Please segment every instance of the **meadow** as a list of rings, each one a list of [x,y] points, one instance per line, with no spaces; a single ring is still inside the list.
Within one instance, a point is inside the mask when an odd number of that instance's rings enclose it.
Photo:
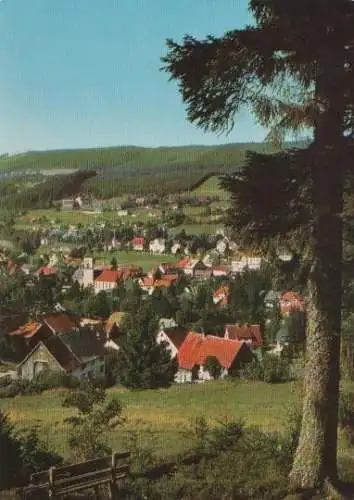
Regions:
[[[109,398],[118,397],[123,404],[126,424],[112,432],[110,438],[113,448],[119,450],[125,447],[130,431],[136,431],[143,446],[151,448],[156,456],[163,459],[188,449],[190,445],[190,434],[195,417],[205,416],[210,426],[215,426],[220,421],[243,418],[247,425],[256,425],[266,431],[281,431],[285,429],[289,409],[295,407],[298,397],[298,389],[295,383],[272,385],[259,382],[229,381],[216,381],[204,384],[192,384],[175,385],[168,389],[140,391],[128,391],[119,387],[110,388],[107,392]],[[37,425],[42,437],[50,447],[65,455],[67,454],[66,437],[67,426],[63,422],[66,417],[72,414],[72,410],[60,407],[65,390],[54,390],[35,396],[19,396],[12,399],[0,400],[0,407],[6,411],[16,425],[25,428]]]

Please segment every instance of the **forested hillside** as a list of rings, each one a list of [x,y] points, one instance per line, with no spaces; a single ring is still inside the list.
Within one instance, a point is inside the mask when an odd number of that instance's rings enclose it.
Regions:
[[[219,146],[206,146],[147,148],[128,146],[109,148],[67,150],[32,152],[11,156],[0,157],[0,173],[17,173],[16,181],[7,176],[0,184],[0,207],[37,208],[48,208],[54,201],[80,191],[98,198],[108,198],[130,194],[149,194],[153,193],[161,195],[189,190],[196,186],[209,176],[222,174],[242,168],[248,151],[270,153],[275,150],[267,143],[242,143]],[[51,171],[54,175],[35,185],[24,189],[24,185],[18,184],[21,177],[35,172],[39,174]],[[71,169],[79,170],[81,175],[66,173]],[[301,143],[290,145],[300,147]]]

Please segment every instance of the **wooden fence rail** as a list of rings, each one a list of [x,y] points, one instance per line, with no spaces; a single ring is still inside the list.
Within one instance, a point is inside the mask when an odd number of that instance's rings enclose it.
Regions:
[[[59,467],[52,467],[48,470],[32,474],[30,478],[30,485],[22,490],[23,499],[36,499],[41,492],[48,492],[48,498],[54,499],[66,494],[76,492],[93,487],[97,496],[97,487],[104,484],[109,484],[110,488],[110,498],[115,499],[114,494],[116,487],[116,481],[125,477],[130,469],[128,464],[117,464],[131,457],[128,451],[123,453],[114,453],[110,456],[105,457],[67,466]]]

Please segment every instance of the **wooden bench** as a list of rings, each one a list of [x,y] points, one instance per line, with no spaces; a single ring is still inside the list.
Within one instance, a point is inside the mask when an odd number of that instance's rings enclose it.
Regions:
[[[63,495],[79,491],[90,488],[94,488],[97,496],[98,486],[105,484],[109,484],[110,488],[110,498],[114,500],[114,493],[116,489],[116,481],[127,476],[130,468],[128,464],[124,463],[121,465],[117,464],[131,457],[129,452],[122,453],[114,453],[110,456],[105,457],[58,468],[52,467],[48,470],[32,474],[30,478],[30,485],[26,487],[22,490],[23,499],[30,499],[41,498],[40,493],[48,492],[48,498],[57,498]]]

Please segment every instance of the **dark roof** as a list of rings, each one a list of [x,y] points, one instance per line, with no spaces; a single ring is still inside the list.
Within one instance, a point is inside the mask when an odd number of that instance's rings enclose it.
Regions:
[[[85,330],[75,331],[67,333],[60,334],[60,339],[64,342],[77,358],[84,362],[88,359],[104,355],[104,339],[98,338],[96,332],[86,329]]]
[[[178,350],[186,338],[188,334],[188,330],[184,329],[180,327],[173,327],[169,328],[164,328],[163,331]]]
[[[44,322],[56,333],[64,333],[69,332],[74,330],[74,329],[79,327],[79,320],[74,316],[67,313],[59,313],[55,314],[50,314],[43,317],[42,320]]]
[[[59,336],[50,336],[47,340],[43,342],[49,351],[64,369],[68,371],[72,371],[80,365],[80,360],[76,358],[72,351],[68,347],[61,339]]]
[[[259,346],[263,344],[260,326],[259,324],[229,324],[225,326],[225,333],[227,329],[230,340],[231,339],[238,340],[252,340],[254,344]]]

